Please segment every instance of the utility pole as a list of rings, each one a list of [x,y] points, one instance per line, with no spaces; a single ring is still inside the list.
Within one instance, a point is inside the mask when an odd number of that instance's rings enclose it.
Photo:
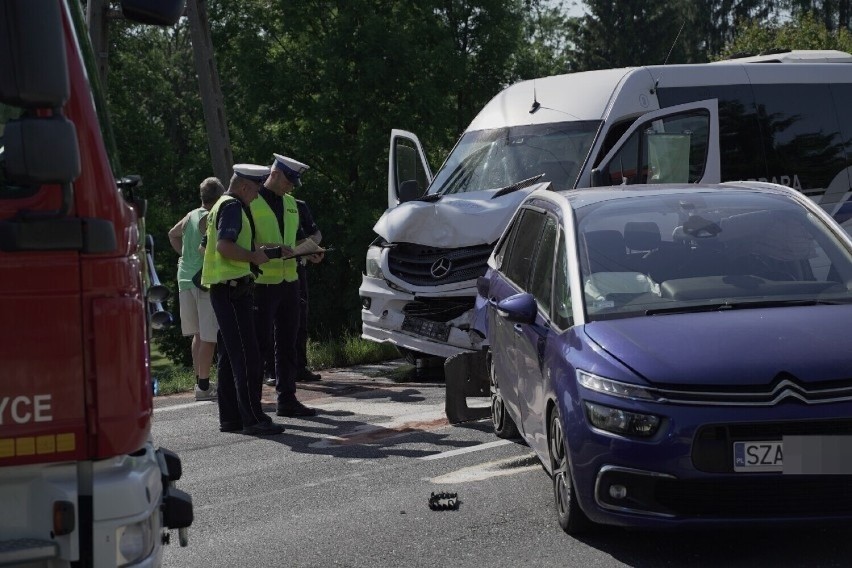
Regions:
[[[209,147],[214,174],[227,186],[232,174],[233,159],[230,144],[223,98],[213,50],[206,4],[206,0],[187,0],[186,12],[189,22],[195,64],[206,127]]]
[[[189,22],[193,54],[205,122],[213,172],[226,186],[232,174],[233,157],[231,150],[224,103],[213,50],[206,4],[206,0],[187,0],[185,12]],[[119,12],[110,10],[110,0],[86,0],[86,16],[88,29],[97,65],[100,82],[105,92],[107,87],[109,42],[108,23],[110,18],[121,17]]]
[[[88,0],[86,7],[86,18],[88,30],[93,49],[100,82],[105,91],[107,88],[108,64],[108,52],[109,48],[108,39],[108,18],[109,0]]]

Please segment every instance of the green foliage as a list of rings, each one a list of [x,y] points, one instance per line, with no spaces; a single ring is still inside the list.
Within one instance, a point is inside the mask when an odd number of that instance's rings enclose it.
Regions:
[[[738,53],[757,54],[774,50],[829,49],[852,52],[852,33],[847,29],[840,29],[836,31],[830,31],[810,13],[802,13],[793,20],[783,22],[775,21],[768,23],[746,23],[741,27],[737,36],[720,54],[720,58],[726,58]]]
[[[271,163],[273,152],[289,155],[312,166],[296,195],[309,202],[326,243],[337,248],[320,264],[308,267],[311,296],[310,336],[320,340],[360,330],[359,287],[366,249],[375,236],[371,228],[386,207],[388,138],[393,127],[413,131],[421,138],[434,171],[480,108],[503,87],[517,80],[571,71],[655,63],[705,61],[727,44],[726,53],[763,46],[848,48],[848,35],[826,33],[814,20],[803,20],[806,30],[761,25],[781,7],[794,10],[797,0],[649,0],[645,2],[589,0],[582,18],[567,18],[561,0],[346,0],[208,0],[208,11],[234,160],[238,162]],[[175,279],[177,255],[168,244],[167,230],[197,203],[197,186],[212,170],[187,21],[170,28],[144,27],[113,19],[110,32],[109,100],[124,173],[141,173],[149,206],[147,230],[156,240],[156,265],[161,281],[174,291],[168,306],[178,325],[155,334],[163,353],[182,363],[189,362],[189,341],[180,335]],[[842,3],[820,2],[821,18]],[[729,43],[742,25],[737,43]]]

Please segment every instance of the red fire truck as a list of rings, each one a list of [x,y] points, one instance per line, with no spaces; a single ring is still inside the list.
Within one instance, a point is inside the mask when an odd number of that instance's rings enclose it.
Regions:
[[[177,529],[184,545],[186,528],[192,521],[192,499],[174,486],[181,473],[181,461],[174,453],[154,447],[150,432],[153,412],[149,351],[151,303],[162,298],[149,292],[157,277],[149,269],[144,231],[145,202],[134,188],[137,178],[119,178],[104,100],[98,88],[97,73],[79,0],[0,0],[0,566],[158,566],[171,529]],[[173,24],[182,13],[184,0],[126,1],[124,16],[143,23]]]

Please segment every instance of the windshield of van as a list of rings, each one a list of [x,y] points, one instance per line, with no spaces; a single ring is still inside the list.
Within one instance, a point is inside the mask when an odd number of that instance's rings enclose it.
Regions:
[[[450,194],[502,188],[543,173],[542,181],[551,181],[554,189],[566,189],[574,187],[581,166],[587,154],[600,125],[600,121],[575,121],[569,122],[521,126],[468,132],[463,135],[432,182],[427,194],[434,195]]]
[[[719,191],[660,195],[638,194],[578,208],[577,241],[586,308],[590,320],[690,312],[810,304],[852,303],[852,253],[830,228],[804,206],[788,196],[744,191]]]

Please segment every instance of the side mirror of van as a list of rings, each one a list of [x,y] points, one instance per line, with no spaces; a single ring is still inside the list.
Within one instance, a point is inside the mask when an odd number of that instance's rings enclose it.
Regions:
[[[122,14],[129,20],[139,23],[166,26],[174,25],[179,19],[184,12],[185,6],[185,0],[121,0]]]
[[[25,117],[7,122],[3,134],[5,149],[5,167],[7,179],[12,183],[24,185],[59,184],[70,183],[80,175],[81,166],[75,126],[63,117],[57,116],[48,118]]]
[[[0,102],[23,108],[58,108],[69,98],[70,90],[64,44],[60,2],[45,0],[4,0],[0,5],[0,45],[4,46],[0,51]]]
[[[422,195],[422,191],[417,180],[406,180],[399,185],[398,196],[400,203],[412,201],[418,198]]]

